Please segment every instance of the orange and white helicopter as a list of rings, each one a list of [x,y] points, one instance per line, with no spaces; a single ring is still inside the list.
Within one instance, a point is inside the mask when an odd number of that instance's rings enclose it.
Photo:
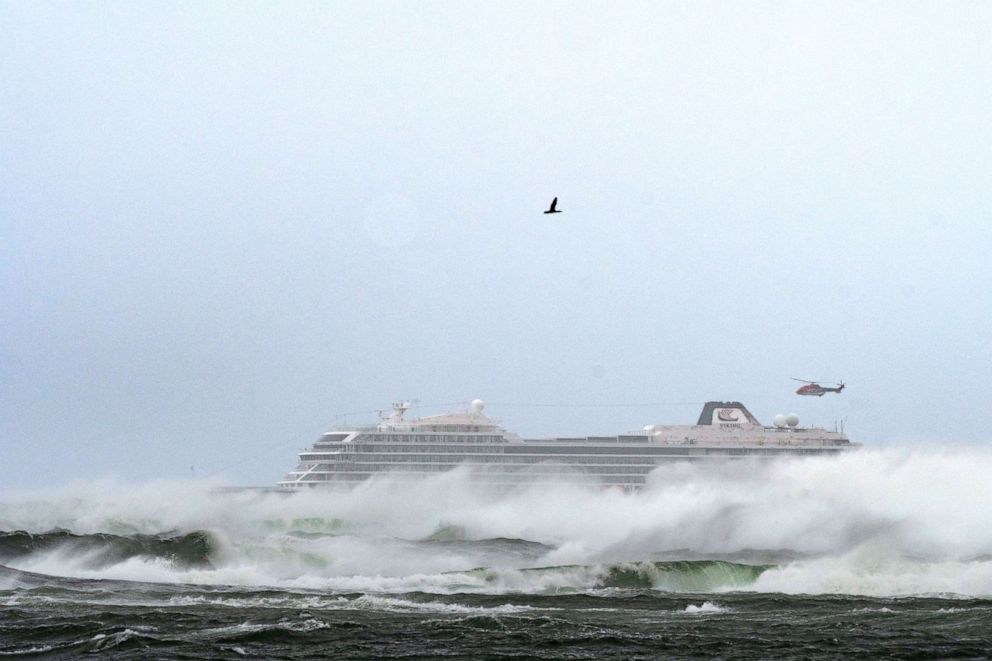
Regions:
[[[791,379],[801,382],[805,384],[796,390],[796,394],[803,396],[814,396],[821,397],[827,393],[839,393],[846,387],[843,381],[839,382],[835,387],[826,387],[822,386],[816,382],[794,378]]]

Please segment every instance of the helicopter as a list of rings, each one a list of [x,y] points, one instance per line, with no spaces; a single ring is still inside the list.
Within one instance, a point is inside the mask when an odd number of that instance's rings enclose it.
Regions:
[[[814,396],[821,397],[828,392],[839,393],[846,387],[843,381],[839,382],[835,387],[825,387],[816,382],[801,379],[793,378],[793,380],[801,382],[805,384],[796,390],[796,394],[803,396]]]

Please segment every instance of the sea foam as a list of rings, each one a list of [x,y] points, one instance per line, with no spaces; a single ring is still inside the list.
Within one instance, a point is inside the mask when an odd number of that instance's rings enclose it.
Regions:
[[[604,589],[618,567],[637,567],[625,588],[713,592],[728,590],[885,595],[948,593],[967,595],[992,595],[992,496],[992,452],[966,447],[940,451],[862,450],[835,457],[792,458],[768,462],[674,462],[654,470],[645,489],[636,493],[564,484],[531,485],[509,492],[482,486],[465,467],[415,483],[383,476],[348,491],[309,490],[293,495],[259,492],[219,492],[216,483],[160,482],[138,485],[103,482],[0,497],[0,530],[42,533],[59,528],[81,535],[183,535],[200,531],[210,539],[207,564],[193,568],[166,556],[135,555],[107,564],[107,554],[54,547],[7,560],[9,566],[38,573],[99,579],[292,587],[365,592],[537,592]],[[658,570],[654,562],[677,559],[729,561],[689,574]],[[750,574],[732,565],[773,564]]]

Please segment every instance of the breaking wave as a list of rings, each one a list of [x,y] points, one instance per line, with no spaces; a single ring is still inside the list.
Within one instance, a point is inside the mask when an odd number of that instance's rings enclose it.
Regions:
[[[184,534],[161,533],[156,535],[142,534],[124,536],[105,533],[75,534],[67,530],[55,530],[44,533],[33,533],[20,530],[8,532],[0,531],[0,563],[44,552],[57,552],[65,555],[85,558],[86,564],[94,568],[111,566],[135,557],[162,559],[178,567],[210,567],[209,556],[214,546],[210,535],[202,530]]]
[[[289,495],[262,491],[217,490],[218,485],[160,482],[136,486],[105,482],[0,497],[0,543],[0,563],[24,572],[91,580],[145,581],[161,584],[228,585],[386,595],[404,593],[531,593],[625,590],[700,593],[734,591],[891,596],[927,594],[992,595],[992,493],[992,452],[957,448],[942,452],[862,451],[831,458],[809,457],[762,463],[673,463],[657,469],[642,492],[629,493],[572,485],[534,485],[511,492],[488,490],[464,468],[418,482],[382,478],[345,492],[313,491]],[[0,591],[15,579],[0,572]]]
[[[467,574],[482,579],[491,592],[555,592],[571,590],[598,590],[611,588],[637,590],[659,590],[673,592],[708,592],[748,588],[767,567],[722,561],[686,561],[633,562],[617,564],[561,566],[514,570],[481,569]]]

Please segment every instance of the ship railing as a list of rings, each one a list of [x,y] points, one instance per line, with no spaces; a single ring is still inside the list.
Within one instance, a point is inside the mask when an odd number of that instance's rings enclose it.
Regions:
[[[375,431],[376,427],[352,425],[335,425],[325,429],[317,440],[321,440],[330,435],[345,435],[345,438],[354,434],[366,432]],[[341,442],[337,440],[333,442]]]

